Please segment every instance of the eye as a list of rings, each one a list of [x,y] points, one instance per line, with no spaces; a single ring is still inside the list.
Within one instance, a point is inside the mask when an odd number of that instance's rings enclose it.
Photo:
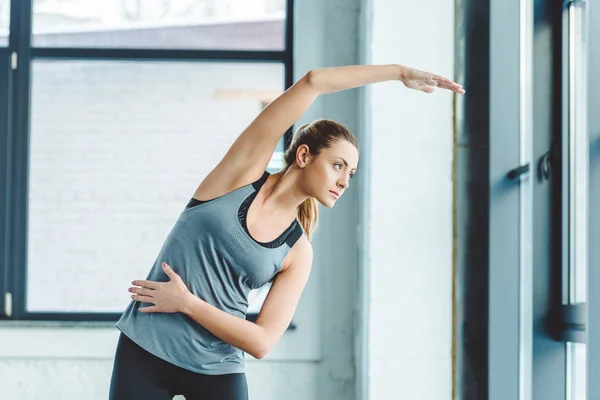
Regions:
[[[342,168],[342,164],[340,163],[335,163],[334,166],[338,167],[339,165],[340,169]]]
[[[352,179],[354,177],[354,173],[350,173],[349,175],[349,179]]]

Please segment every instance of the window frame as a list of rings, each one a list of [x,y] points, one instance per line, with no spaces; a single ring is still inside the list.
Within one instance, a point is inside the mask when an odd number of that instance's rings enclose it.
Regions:
[[[490,92],[489,107],[490,111],[489,172],[489,245],[488,396],[490,400],[531,398],[532,385],[531,368],[532,357],[527,356],[533,352],[531,315],[533,311],[531,301],[532,294],[531,267],[531,208],[533,179],[532,156],[532,73],[531,69],[533,18],[531,5],[521,0],[490,0]]]
[[[0,203],[1,210],[0,215],[0,256],[0,321],[104,322],[116,322],[122,313],[29,312],[26,308],[27,290],[27,210],[28,182],[30,119],[30,89],[32,60],[47,59],[99,61],[114,60],[156,61],[221,62],[254,63],[259,62],[283,64],[284,70],[284,91],[293,84],[293,42],[294,0],[286,0],[286,6],[284,50],[215,50],[100,48],[70,48],[32,47],[33,0],[11,0],[10,30],[8,47],[0,48],[0,84],[6,81],[10,91],[5,102],[0,96],[0,123],[4,113],[7,120],[7,130],[0,126],[0,150],[6,154],[7,164],[0,166],[0,184],[5,194]],[[12,70],[9,63],[12,53],[18,56],[18,67]],[[292,127],[283,136],[285,150],[292,136]],[[249,313],[246,318],[251,321],[256,320],[257,314]],[[292,322],[290,329],[296,328]],[[8,70],[3,66],[8,64]]]
[[[600,192],[600,114],[591,110],[600,110],[600,55],[598,51],[591,50],[600,48],[600,4],[596,1],[587,0],[588,56],[587,74],[588,102],[589,161],[588,206],[588,245],[587,296],[587,319],[586,323],[587,337],[587,376],[596,376],[600,371],[600,311],[600,268],[600,247],[594,244],[600,239]],[[600,382],[596,379],[587,379],[587,396],[591,399],[600,397]],[[597,290],[589,290],[593,287]]]
[[[562,51],[562,121],[561,144],[561,196],[560,200],[562,225],[561,238],[561,277],[562,285],[560,293],[556,293],[556,297],[561,297],[562,301],[560,312],[560,321],[558,335],[559,340],[567,342],[585,343],[587,339],[586,329],[587,307],[587,302],[571,302],[573,287],[572,277],[570,231],[571,224],[569,204],[570,196],[571,157],[570,136],[573,122],[571,95],[571,61],[570,57],[571,31],[569,14],[571,9],[586,0],[563,0]]]
[[[579,306],[567,311],[564,306],[563,288],[566,283],[562,262],[562,242],[565,229],[562,213],[562,126],[564,122],[563,85],[562,13],[566,4],[547,1],[539,4],[532,10],[533,2],[526,0],[492,0],[490,4],[490,200],[489,282],[488,399],[514,398],[536,400],[565,400],[569,392],[568,345],[564,327],[567,320],[573,329],[580,329],[577,318],[586,310]],[[509,169],[529,165],[528,172],[510,186],[510,182],[503,176]],[[542,173],[545,161],[549,163],[551,174]],[[509,27],[520,27],[520,38],[517,29],[505,29]],[[552,51],[539,52],[550,46]]]
[[[569,349],[574,341],[588,342],[587,374],[593,377],[600,367],[600,291],[587,290],[588,304],[566,305],[569,283],[563,260],[563,241],[569,222],[563,219],[564,188],[562,151],[565,119],[565,87],[564,10],[572,1],[491,0],[483,3],[465,0],[459,3],[462,23],[457,36],[464,52],[464,79],[474,90],[459,103],[461,111],[455,147],[457,196],[456,203],[457,248],[455,282],[455,346],[456,350],[455,393],[469,398],[539,400],[564,400],[573,392],[572,377],[569,367]],[[600,208],[591,206],[600,204],[600,114],[588,113],[590,142],[588,241],[593,244],[600,238]],[[588,110],[600,110],[600,54],[589,51],[588,70]],[[600,49],[600,4],[595,0],[588,0],[588,49]],[[600,288],[600,245],[588,247],[588,287]],[[588,398],[600,398],[600,381],[587,379]],[[473,312],[473,307],[483,302],[487,306],[485,312]],[[525,171],[512,180],[507,175],[512,171]],[[484,128],[485,114],[489,109],[489,124]],[[489,39],[475,28],[489,32]],[[527,190],[534,192],[528,199]]]
[[[600,46],[600,8],[596,1],[584,0],[563,0],[561,34],[562,43],[561,54],[562,67],[561,86],[562,120],[560,154],[555,163],[560,185],[555,201],[559,205],[560,231],[556,242],[560,248],[559,273],[557,277],[561,284],[554,288],[553,298],[561,300],[554,302],[549,318],[551,322],[551,335],[558,341],[565,344],[565,389],[563,398],[572,400],[576,390],[572,383],[575,359],[573,353],[575,343],[586,343],[586,376],[593,376],[600,371],[600,318],[597,314],[600,309],[600,296],[598,292],[590,289],[600,287],[600,274],[595,266],[600,265],[600,252],[597,246],[592,245],[600,236],[600,211],[594,204],[600,204],[600,117],[590,111],[600,108],[600,97],[597,92],[600,88],[600,80],[593,71],[600,71],[600,57],[592,52],[592,48]],[[588,163],[587,232],[587,241],[586,302],[573,302],[575,284],[572,280],[576,276],[572,273],[571,240],[570,186],[572,149],[570,147],[570,136],[573,123],[572,100],[571,42],[570,11],[583,4],[585,16],[584,16],[587,41],[587,100]],[[600,394],[600,383],[593,379],[586,379],[586,398],[597,398]]]

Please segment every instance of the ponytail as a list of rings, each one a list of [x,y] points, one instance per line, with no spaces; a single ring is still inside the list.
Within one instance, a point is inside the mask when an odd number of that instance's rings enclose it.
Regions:
[[[297,211],[297,218],[303,229],[304,230],[309,241],[312,239],[312,235],[316,228],[318,224],[318,201],[314,198],[308,198],[302,203],[298,206]]]

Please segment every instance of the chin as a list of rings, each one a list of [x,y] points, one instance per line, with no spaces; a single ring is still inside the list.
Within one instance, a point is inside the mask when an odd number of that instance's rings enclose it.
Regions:
[[[320,204],[325,207],[330,209],[334,206],[336,201],[328,198],[327,198],[324,202],[322,198],[314,197],[317,201]]]
[[[330,209],[334,207],[336,203],[336,200],[329,200],[329,198],[327,202],[321,202],[325,207]]]

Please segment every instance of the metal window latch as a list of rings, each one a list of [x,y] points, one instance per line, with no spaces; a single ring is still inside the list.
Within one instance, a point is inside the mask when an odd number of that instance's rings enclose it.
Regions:
[[[518,167],[508,172],[507,176],[509,180],[515,180],[525,174],[529,173],[530,167],[529,163],[526,164]]]
[[[548,181],[552,178],[552,169],[558,166],[559,159],[560,157],[560,153],[553,142],[551,145],[549,150],[541,156],[538,162],[537,170],[538,174],[538,179],[541,181],[545,180]]]
[[[539,180],[544,180],[548,181],[551,177],[552,167],[553,160],[556,159],[556,152],[553,147],[541,156],[537,164],[537,172]],[[528,163],[518,167],[509,171],[507,175],[508,179],[512,180],[516,180],[521,177],[521,176],[530,172],[530,164]]]
[[[539,180],[546,180],[546,181],[550,180],[552,168],[552,163],[551,165],[552,157],[552,151],[549,151],[543,155],[539,160],[538,167],[538,174]]]

